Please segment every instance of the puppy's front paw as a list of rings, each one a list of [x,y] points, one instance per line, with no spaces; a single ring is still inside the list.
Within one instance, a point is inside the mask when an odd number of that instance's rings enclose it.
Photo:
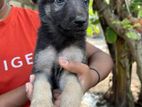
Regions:
[[[49,101],[45,100],[47,101],[41,100],[32,100],[30,107],[53,107],[53,105],[52,101]]]

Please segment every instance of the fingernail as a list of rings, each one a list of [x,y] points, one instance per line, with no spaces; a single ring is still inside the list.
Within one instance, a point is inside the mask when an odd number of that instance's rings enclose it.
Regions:
[[[59,58],[60,64],[65,65],[69,64],[68,63],[68,62],[65,58],[61,57]]]
[[[30,81],[31,83],[33,79],[33,75],[30,75]]]

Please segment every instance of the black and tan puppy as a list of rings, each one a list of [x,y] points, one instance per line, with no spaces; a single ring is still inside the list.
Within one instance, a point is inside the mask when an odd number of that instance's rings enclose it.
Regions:
[[[59,67],[58,60],[59,57],[63,57],[67,60],[69,61],[73,61],[85,63],[86,61],[85,38],[87,25],[89,24],[87,23],[88,17],[88,0],[39,0],[38,3],[41,22],[41,26],[39,30],[37,44],[35,52],[33,70],[33,74],[35,74],[36,78],[35,82],[34,83],[34,87],[33,94],[31,102],[31,107],[53,107],[52,89],[57,88],[61,89],[63,91],[61,97],[61,103],[60,107],[79,107],[80,105],[81,99],[83,95],[83,90],[75,74],[70,73],[65,71]]]

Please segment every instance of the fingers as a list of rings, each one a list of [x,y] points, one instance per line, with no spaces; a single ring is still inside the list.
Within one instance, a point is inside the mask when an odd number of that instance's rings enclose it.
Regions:
[[[30,81],[26,83],[25,87],[26,87],[27,96],[30,100],[31,99],[33,90],[33,83],[35,79],[35,76],[34,75],[30,75],[29,81],[30,79]]]
[[[33,83],[35,79],[35,75],[31,74],[33,75],[30,75],[30,83]]]
[[[89,70],[89,67],[85,64],[78,62],[67,61],[66,59],[61,57],[60,59],[59,57],[59,63],[62,67],[68,71],[69,71],[73,73],[81,74],[84,73]]]
[[[26,88],[27,96],[30,100],[31,99],[33,90],[33,86],[29,81],[27,84],[26,82]]]
[[[88,89],[94,85],[95,82],[96,84],[95,80],[96,82],[96,77],[94,77],[95,74],[91,72],[89,66],[85,64],[78,62],[68,61],[64,58],[59,58],[59,64],[65,69],[67,69],[65,70],[73,73],[76,73],[81,84],[84,91],[84,92],[88,90]]]

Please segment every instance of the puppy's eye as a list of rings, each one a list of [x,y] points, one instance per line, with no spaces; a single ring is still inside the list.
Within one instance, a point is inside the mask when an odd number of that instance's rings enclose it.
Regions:
[[[59,4],[62,4],[66,1],[64,0],[55,0],[55,2]]]

